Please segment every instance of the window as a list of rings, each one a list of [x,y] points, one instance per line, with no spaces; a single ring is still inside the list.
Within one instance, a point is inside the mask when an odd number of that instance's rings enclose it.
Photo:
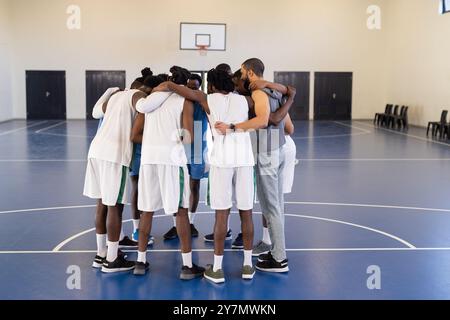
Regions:
[[[440,3],[440,13],[442,14],[446,13],[450,13],[450,0],[441,0]]]

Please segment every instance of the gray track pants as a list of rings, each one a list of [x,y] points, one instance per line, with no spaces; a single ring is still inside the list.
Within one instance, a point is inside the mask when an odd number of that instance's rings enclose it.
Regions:
[[[270,235],[273,245],[272,256],[278,261],[286,259],[285,235],[284,228],[284,205],[283,182],[283,171],[285,164],[285,158],[284,149],[282,148],[271,152],[270,156],[262,153],[258,155],[258,162],[256,166],[256,173],[257,193],[263,214],[267,222]]]

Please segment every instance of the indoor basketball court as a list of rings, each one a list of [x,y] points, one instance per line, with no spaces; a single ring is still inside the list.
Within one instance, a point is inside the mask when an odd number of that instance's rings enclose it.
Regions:
[[[0,0],[0,284],[0,300],[254,300],[443,300],[450,299],[450,204],[446,193],[450,187],[450,128],[446,110],[450,109],[449,68],[450,1],[442,0],[282,0],[269,6],[259,1],[186,1],[170,0],[157,4],[152,1],[78,0],[72,2],[55,0]],[[174,187],[163,179],[146,181],[150,188],[161,188],[163,204],[155,210],[146,254],[137,248],[145,226],[135,218],[130,173],[135,169],[129,160],[119,188],[127,184],[125,201],[107,205],[86,190],[95,141],[104,135],[102,147],[106,150],[116,143],[105,132],[123,126],[131,137],[136,125],[135,113],[145,109],[139,103],[165,91],[182,98],[176,118],[184,131],[188,100],[206,111],[209,125],[202,137],[207,148],[205,174],[200,180],[198,209],[192,210],[192,196],[182,205],[185,185]],[[247,101],[239,91],[220,89],[222,82],[233,80],[254,83],[259,70],[247,59],[258,58],[266,67],[259,79],[288,89],[283,103],[289,103],[289,92],[296,91],[288,113],[295,130],[289,134],[296,147],[291,190],[284,194],[284,209],[279,216],[266,212],[273,204],[274,185],[266,185],[257,168],[244,183],[236,174],[231,182],[255,189],[252,213],[254,229],[251,279],[243,277],[248,253],[246,226],[243,244],[237,244],[246,210],[240,203],[243,195],[235,191],[229,225],[221,227],[219,200],[222,196],[211,179],[218,179],[217,149],[230,135],[247,134],[246,125],[217,118],[212,96],[235,96],[229,101]],[[161,149],[150,153],[151,129],[169,125],[161,115],[170,98],[145,114],[142,146],[152,159]],[[123,204],[122,235],[113,259],[125,259],[117,270],[109,259],[113,244],[111,209]],[[133,120],[127,114],[112,124],[115,96],[132,92]],[[183,213],[167,214],[166,197],[179,199],[179,210],[189,210],[189,261],[182,232]],[[267,252],[274,262],[290,268],[271,270],[255,250],[268,234],[272,240]],[[142,87],[160,88],[135,99],[141,89],[131,89],[145,67],[150,67],[155,86],[142,78]],[[178,66],[197,76],[198,90],[190,89],[188,82],[177,82],[178,70],[171,67]],[[143,156],[140,170],[139,197],[150,193],[142,181],[145,166],[162,165]],[[107,234],[99,233],[98,212],[100,204],[108,208]],[[183,282],[182,266],[206,268],[201,275]],[[254,101],[255,119],[262,117],[262,105],[250,84],[248,98]],[[276,258],[280,236],[285,242],[286,263]],[[269,116],[278,110],[268,109],[266,124],[255,129],[280,128]],[[129,262],[142,262],[142,274],[124,266]],[[192,100],[174,91],[185,89],[204,100]],[[143,215],[152,210],[146,201],[135,201]],[[218,248],[221,230],[226,231],[223,255]],[[111,88],[120,88],[103,103],[101,97]],[[220,119],[233,132],[219,133]],[[276,233],[276,221],[283,221],[283,234]],[[219,71],[219,64],[229,64],[231,72]],[[127,139],[125,143],[135,154],[135,142]],[[245,109],[242,123],[253,124]],[[124,235],[135,245],[121,245]],[[101,124],[95,114],[103,107]],[[102,251],[104,261],[93,267]],[[104,251],[100,250],[99,234],[103,236]],[[263,229],[262,215],[271,222]],[[101,184],[102,199],[108,187]],[[224,283],[216,274],[224,271]],[[245,152],[237,142],[239,156]],[[167,73],[168,79],[157,78]]]

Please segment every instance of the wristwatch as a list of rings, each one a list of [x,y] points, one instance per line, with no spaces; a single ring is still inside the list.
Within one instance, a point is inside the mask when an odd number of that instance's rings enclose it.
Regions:
[[[230,124],[230,128],[234,133],[236,130],[236,126],[234,124]]]

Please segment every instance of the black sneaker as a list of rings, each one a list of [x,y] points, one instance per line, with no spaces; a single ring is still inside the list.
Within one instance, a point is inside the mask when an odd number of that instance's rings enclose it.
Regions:
[[[120,256],[118,256],[116,260],[114,262],[110,262],[106,261],[105,262],[102,267],[102,272],[105,273],[115,273],[120,272],[129,271],[135,268],[135,262],[129,261],[124,258]]]
[[[232,244],[232,249],[244,249],[243,238],[242,232],[241,234],[240,232],[238,236]]]
[[[119,249],[118,252],[118,256],[121,256],[126,259],[128,257],[126,253],[123,252],[123,251]]]
[[[273,257],[270,252],[268,254],[260,255],[260,256],[256,265],[256,269],[260,270],[260,271],[276,273],[284,273],[289,271],[288,263],[288,259],[286,259],[280,262],[276,261]]]
[[[198,231],[194,225],[195,224],[192,224],[190,225],[191,229],[191,237],[197,237],[199,236],[199,232]]]
[[[214,242],[214,233],[207,235],[204,237],[204,241],[209,242]],[[231,229],[229,230],[228,231],[226,235],[225,241],[229,241],[232,240],[232,231]]]
[[[202,277],[205,271],[205,269],[194,264],[192,268],[186,267],[188,266],[183,266],[180,275],[180,279],[183,280],[191,280],[197,278]]]
[[[177,230],[176,227],[172,227],[164,236],[164,239],[167,240],[173,240],[178,238]]]
[[[258,257],[258,261],[261,262],[268,261],[272,259],[273,259],[273,258],[270,251],[269,252],[264,254],[260,254]]]
[[[126,236],[120,241],[119,242],[119,247],[122,248],[131,248],[138,247],[138,242],[132,240],[127,236]]]
[[[92,265],[93,268],[100,269],[102,268],[104,263],[105,263],[106,259],[106,257],[101,257],[97,255],[96,255],[94,259],[94,261]]]
[[[148,269],[149,271],[149,264],[147,261],[145,264],[141,262],[136,262],[134,270],[134,275],[141,276],[145,275],[147,271]]]

